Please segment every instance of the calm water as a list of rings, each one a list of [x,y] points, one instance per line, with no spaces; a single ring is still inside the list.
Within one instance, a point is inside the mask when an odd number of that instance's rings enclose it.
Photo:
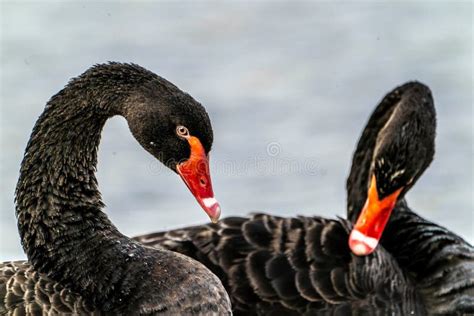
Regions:
[[[345,181],[352,152],[360,132],[373,108],[385,92],[406,81],[416,79],[428,84],[433,90],[438,113],[437,158],[407,197],[411,205],[417,211],[474,242],[472,184],[473,175],[472,52],[472,5],[442,4],[431,2],[395,5],[353,4],[344,6],[313,2],[294,4],[262,2],[255,4],[245,2],[185,4],[138,2],[134,4],[59,4],[51,2],[32,5],[1,3],[1,115],[0,260],[24,258],[18,239],[14,214],[13,193],[24,148],[33,125],[48,99],[72,77],[78,75],[92,64],[110,60],[135,62],[167,78],[205,105],[213,122],[215,137],[211,165],[215,192],[223,207],[223,215],[243,215],[258,209],[280,215],[315,214],[334,217],[345,213]],[[207,218],[178,177],[158,164],[133,139],[123,119],[113,117],[106,126],[101,146],[98,177],[108,213],[121,230],[129,235],[206,222]]]

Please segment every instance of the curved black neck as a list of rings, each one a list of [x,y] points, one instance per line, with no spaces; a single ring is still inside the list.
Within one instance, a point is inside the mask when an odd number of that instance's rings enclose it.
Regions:
[[[150,260],[141,246],[121,234],[102,211],[103,205],[95,176],[98,146],[102,129],[107,119],[116,114],[126,115],[124,109],[131,94],[154,76],[129,64],[129,72],[124,76],[121,67],[108,63],[108,73],[106,77],[94,67],[71,82],[60,92],[51,98],[34,128],[23,159],[16,191],[16,211],[22,244],[29,260],[38,271],[45,273],[55,280],[69,286],[94,304],[107,309],[107,304],[115,305],[128,294],[123,287],[125,283],[129,293],[139,280],[137,275],[149,273],[146,263]],[[138,256],[141,263],[135,263]]]

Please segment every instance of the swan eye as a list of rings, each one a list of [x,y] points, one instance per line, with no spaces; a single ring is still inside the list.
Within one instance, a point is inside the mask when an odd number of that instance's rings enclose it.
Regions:
[[[184,126],[180,126],[182,125],[176,127],[176,134],[181,137],[184,138],[186,138],[190,136],[189,133],[188,129]]]

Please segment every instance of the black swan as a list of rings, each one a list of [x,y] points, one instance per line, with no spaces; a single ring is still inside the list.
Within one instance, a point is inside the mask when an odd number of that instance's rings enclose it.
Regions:
[[[249,218],[237,217],[226,218],[217,223],[140,236],[135,239],[149,246],[161,246],[190,256],[205,264],[222,280],[231,298],[235,314],[254,315],[328,315],[386,315],[461,314],[474,312],[474,248],[453,233],[416,215],[406,204],[404,197],[433,159],[436,122],[433,100],[429,88],[417,82],[411,82],[398,87],[384,97],[371,116],[362,134],[355,152],[347,184],[348,196],[348,220],[334,220],[317,217],[302,217],[284,218],[263,214],[256,214]],[[381,246],[376,247],[383,230]]]
[[[213,220],[218,220],[220,207],[214,198],[208,166],[208,156],[213,140],[213,135],[209,117],[201,104],[166,80],[135,64],[108,63],[94,66],[80,76],[70,81],[65,88],[51,98],[34,128],[25,153],[16,190],[16,211],[21,241],[29,261],[4,262],[0,264],[0,314],[23,315],[91,314],[123,315],[178,314],[206,315],[231,313],[230,301],[221,281],[200,263],[186,256],[166,250],[147,247],[121,234],[102,211],[103,205],[95,176],[98,147],[102,128],[109,117],[120,114],[125,118],[133,135],[146,150],[181,176],[200,204]]]

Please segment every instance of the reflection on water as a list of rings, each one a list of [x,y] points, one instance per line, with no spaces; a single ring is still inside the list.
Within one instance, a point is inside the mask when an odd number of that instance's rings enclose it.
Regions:
[[[257,210],[283,215],[304,214],[343,215],[345,204],[344,183],[351,155],[361,129],[377,101],[394,86],[416,78],[433,88],[438,114],[437,159],[408,196],[411,206],[423,215],[443,224],[473,242],[472,165],[472,68],[471,51],[472,33],[470,9],[450,4],[402,4],[384,5],[352,4],[349,8],[327,3],[238,3],[227,4],[204,2],[197,4],[151,3],[91,4],[83,2],[66,4],[45,3],[33,4],[2,4],[1,179],[1,231],[0,260],[24,257],[19,244],[14,215],[13,192],[23,151],[33,124],[50,96],[59,90],[69,78],[79,74],[92,64],[109,60],[135,62],[169,79],[205,105],[212,119],[215,135],[211,165],[215,191],[223,207],[223,216],[241,214]],[[132,138],[123,119],[113,117],[105,128],[101,147],[98,177],[109,214],[122,231],[129,235],[208,221],[206,217],[179,179],[152,159]]]

